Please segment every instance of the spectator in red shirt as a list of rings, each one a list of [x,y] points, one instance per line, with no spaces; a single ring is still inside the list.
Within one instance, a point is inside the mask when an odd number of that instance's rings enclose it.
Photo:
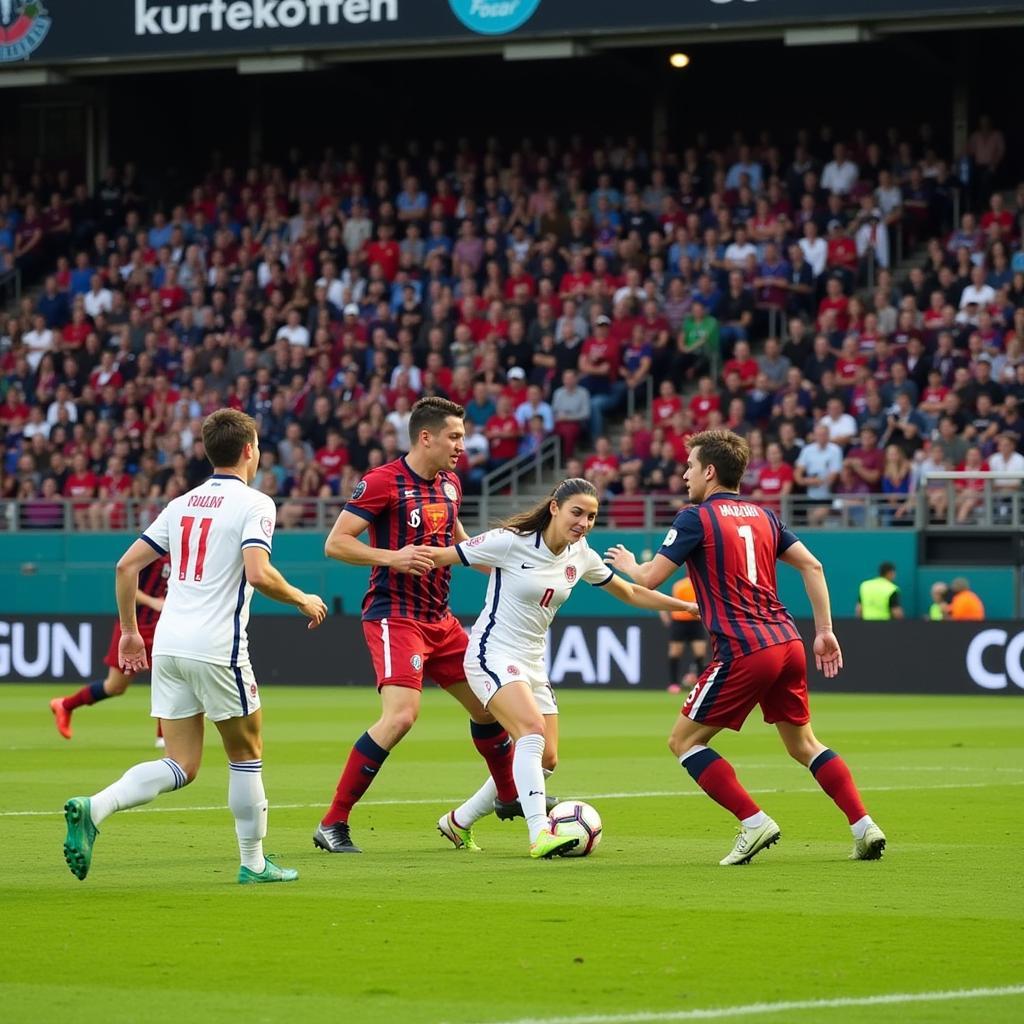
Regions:
[[[494,469],[513,458],[517,455],[520,436],[520,429],[508,395],[499,394],[497,401],[495,414],[487,420],[484,432],[490,443],[490,468]]]
[[[834,218],[828,223],[827,266],[829,272],[840,277],[846,288],[850,289],[856,280],[859,267],[859,261],[855,241],[850,235],[843,223],[838,218]]]
[[[583,467],[584,477],[594,483],[602,495],[607,487],[617,479],[619,467],[619,459],[612,450],[608,438],[601,436],[596,439],[594,452],[585,459]]]
[[[590,428],[592,437],[599,437],[603,432],[605,415],[616,410],[625,398],[626,386],[619,378],[621,351],[619,343],[610,337],[610,320],[605,314],[600,314],[595,318],[593,334],[582,347],[578,365],[581,376],[580,383],[591,395],[591,411]]]
[[[752,497],[765,506],[777,512],[781,509],[781,497],[792,492],[794,477],[794,469],[784,460],[781,446],[776,442],[771,442],[766,447],[767,464],[761,468]]]
[[[171,317],[184,307],[187,301],[187,296],[185,291],[178,282],[178,271],[176,266],[172,265],[167,268],[164,283],[158,291],[161,312],[167,317]]]
[[[315,453],[314,459],[321,472],[323,477],[330,486],[333,494],[339,494],[343,471],[349,464],[349,455],[347,449],[344,445],[341,431],[334,426],[327,429],[325,445]]]
[[[751,355],[749,342],[741,339],[735,342],[732,358],[725,362],[723,369],[723,378],[733,371],[739,375],[740,385],[744,391],[748,391],[754,387],[759,370],[758,363]]]
[[[720,411],[720,396],[715,392],[713,380],[708,375],[699,379],[697,393],[690,399],[689,408],[693,418],[694,425],[697,431],[704,430],[707,426],[709,414],[713,411]]]
[[[826,284],[826,294],[819,304],[818,313],[818,324],[819,330],[824,330],[826,326],[826,312],[833,311],[835,328],[840,332],[845,332],[849,324],[849,316],[848,312],[849,300],[843,291],[842,281],[837,276],[830,276]]]
[[[877,491],[884,468],[884,454],[878,445],[878,435],[872,427],[864,426],[860,433],[860,444],[850,449],[844,460],[844,466],[848,467],[871,491]]]
[[[652,417],[654,426],[664,425],[668,423],[676,413],[682,410],[683,406],[672,381],[667,379],[660,382],[658,395],[652,403]]]
[[[65,482],[63,494],[67,498],[72,499],[72,509],[75,525],[79,529],[86,529],[90,528],[89,514],[91,499],[96,496],[99,480],[89,467],[85,453],[77,452],[72,459],[72,471]]]
[[[613,497],[610,504],[610,518],[612,527],[623,529],[642,529],[645,525],[645,499],[640,491],[639,478],[636,473],[626,472],[621,477],[622,492]]]
[[[378,264],[385,278],[389,283],[393,281],[398,271],[401,255],[399,243],[394,239],[394,227],[389,223],[385,221],[379,225],[377,233],[377,240],[368,244],[366,248],[366,260],[368,265]]]

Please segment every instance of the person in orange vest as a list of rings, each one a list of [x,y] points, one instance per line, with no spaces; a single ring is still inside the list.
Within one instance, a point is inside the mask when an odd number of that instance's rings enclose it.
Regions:
[[[946,608],[946,615],[949,620],[958,621],[983,621],[985,617],[984,605],[976,593],[970,590],[967,578],[959,577],[953,580],[950,586],[951,598]]]
[[[680,692],[680,683],[693,686],[704,669],[707,655],[707,644],[706,635],[698,615],[678,612],[661,613],[662,621],[671,628],[668,651],[669,691]],[[673,583],[672,596],[680,600],[696,602],[693,584],[687,576]],[[681,665],[687,643],[689,644],[693,660],[689,671],[681,678]]]

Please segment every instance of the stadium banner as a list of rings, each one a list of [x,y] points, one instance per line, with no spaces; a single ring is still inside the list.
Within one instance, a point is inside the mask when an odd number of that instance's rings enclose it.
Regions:
[[[981,5],[965,0],[828,0],[731,0],[573,0],[206,0],[199,2],[168,0],[0,0],[0,66],[29,59],[38,64],[261,53],[388,46],[409,46],[564,37],[608,36],[617,38],[677,30],[708,30],[862,20],[873,22],[896,18],[933,18],[940,15],[967,14],[981,21],[986,14],[1024,9],[1020,0],[987,0]]]
[[[969,623],[911,621],[883,623],[843,622],[839,631],[846,667],[835,681],[827,681],[812,667],[809,676],[813,692],[920,694],[995,694],[1024,696],[1024,621]],[[557,618],[549,638],[547,668],[554,687],[593,689],[664,689],[668,632],[657,617]],[[302,685],[368,685],[374,678],[359,618],[333,615],[316,631],[307,631],[299,616],[253,616],[249,626],[253,663],[258,680],[267,684]],[[105,676],[104,660],[114,623],[111,616],[49,618],[35,615],[0,618],[0,682],[60,681],[64,684],[90,682]],[[814,636],[811,623],[800,623],[805,638]]]

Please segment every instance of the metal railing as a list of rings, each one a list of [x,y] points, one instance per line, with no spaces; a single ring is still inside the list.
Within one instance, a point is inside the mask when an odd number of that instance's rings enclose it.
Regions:
[[[1024,529],[1024,474],[971,471],[931,473],[925,476],[917,489],[909,494],[837,494],[821,499],[787,494],[764,504],[778,512],[786,523],[802,529],[900,528],[930,531]],[[164,503],[161,499],[70,499],[0,500],[0,532],[75,531],[81,532],[142,531],[157,517]],[[613,496],[601,502],[597,524],[599,528],[660,530],[669,527],[678,511],[688,503],[684,495],[639,494]],[[346,497],[324,498],[277,498],[278,530],[328,532],[344,505]],[[509,485],[507,492],[464,496],[459,517],[470,532],[481,530],[522,509],[536,498]],[[974,480],[982,485],[976,488],[962,486]],[[742,496],[739,501],[755,503],[753,498]]]
[[[642,384],[643,392],[643,407],[646,412],[646,420],[649,428],[652,424],[652,410],[654,390],[654,382],[653,377],[649,375]],[[627,388],[626,415],[631,418],[637,411],[637,388]]]

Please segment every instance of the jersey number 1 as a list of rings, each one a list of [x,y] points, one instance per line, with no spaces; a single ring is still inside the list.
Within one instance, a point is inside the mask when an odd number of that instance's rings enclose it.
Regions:
[[[181,518],[182,536],[178,579],[183,582],[187,577],[190,554],[190,543],[195,517],[191,516],[185,516]],[[212,518],[202,518],[199,523],[199,537],[193,578],[197,583],[202,581],[209,532],[213,522]]]
[[[746,553],[747,573],[747,578],[751,584],[757,584],[758,579],[754,545],[753,531],[751,525],[742,525],[737,528],[738,535],[743,539]]]

